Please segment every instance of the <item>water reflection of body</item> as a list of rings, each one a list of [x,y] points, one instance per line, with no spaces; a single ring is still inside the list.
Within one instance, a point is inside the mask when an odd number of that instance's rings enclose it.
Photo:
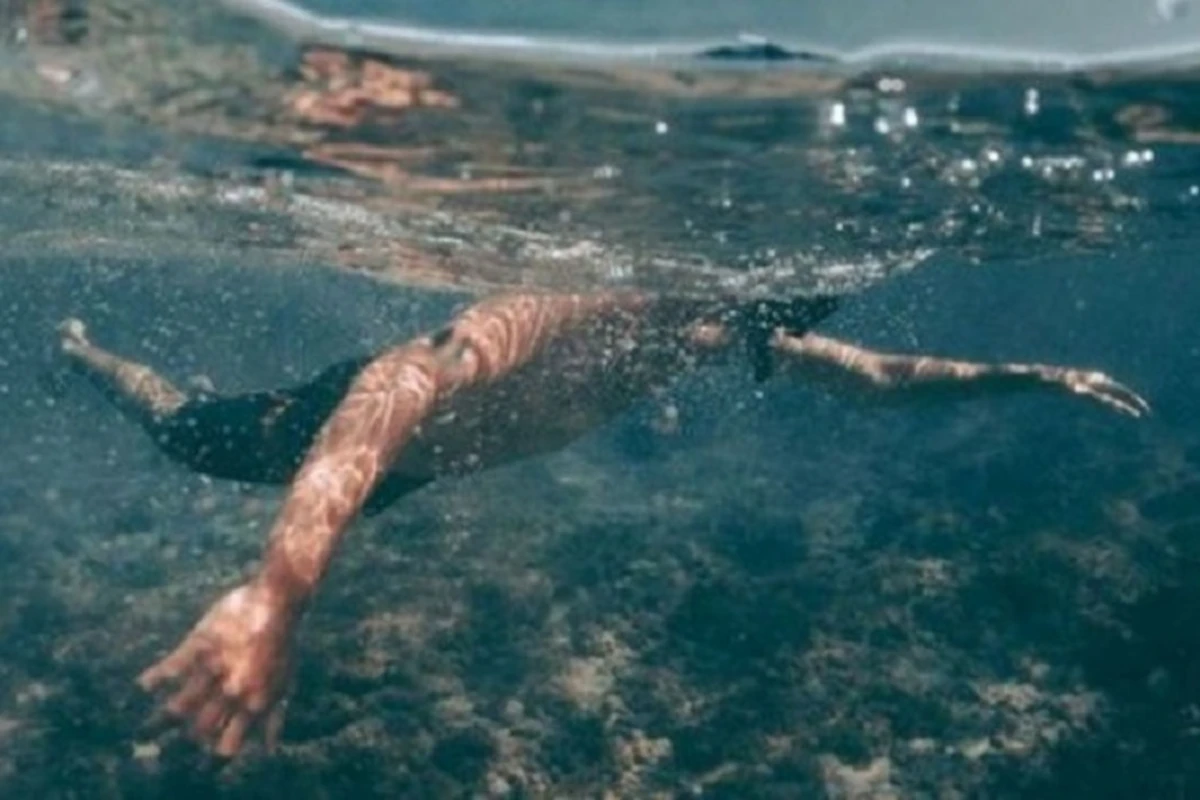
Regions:
[[[373,513],[426,483],[557,450],[690,372],[732,358],[747,359],[760,380],[777,371],[812,380],[848,382],[860,392],[921,396],[973,395],[1006,389],[1064,389],[1136,417],[1149,410],[1138,395],[1101,373],[1039,364],[988,364],[879,353],[812,333],[810,328],[835,311],[835,300],[817,297],[785,303],[722,304],[630,293],[584,294],[519,293],[498,296],[472,305],[441,329],[366,358],[334,365],[303,386],[237,396],[188,395],[149,368],[100,349],[88,340],[83,324],[75,319],[61,326],[63,351],[128,414],[138,420],[166,454],[200,472],[230,479],[289,485],[258,573],[217,601],[176,650],[140,676],[147,690],[174,681],[178,687],[165,704],[171,716],[189,721],[197,737],[225,756],[238,753],[251,730],[261,726],[269,746],[278,739],[290,672],[293,635],[345,531],[360,512]]]

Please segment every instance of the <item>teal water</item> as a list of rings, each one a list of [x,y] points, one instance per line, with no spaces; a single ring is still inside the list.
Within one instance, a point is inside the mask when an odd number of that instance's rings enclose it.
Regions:
[[[7,189],[0,189],[0,587],[0,794],[6,797],[603,797],[1132,797],[1200,797],[1196,728],[1200,502],[1200,283],[1194,266],[1200,170],[1191,133],[1198,115],[1189,77],[1163,73],[1110,83],[1098,77],[910,76],[901,91],[875,72],[828,91],[751,100],[569,90],[545,80],[498,79],[471,113],[505,133],[506,157],[520,167],[569,178],[566,190],[416,202],[396,222],[412,243],[483,261],[480,274],[583,287],[628,282],[705,292],[719,285],[771,296],[834,287],[848,299],[821,331],[877,348],[986,360],[1030,360],[1098,367],[1138,389],[1155,407],[1149,420],[1126,420],[1068,395],[1005,395],[961,401],[886,404],[781,377],[759,386],[736,367],[699,377],[672,394],[681,429],[666,434],[651,403],[552,456],[421,491],[352,532],[305,629],[282,753],[214,764],[179,734],[146,729],[150,703],[132,684],[258,556],[280,492],[205,479],[171,464],[56,358],[54,325],[69,314],[86,319],[96,340],[183,381],[201,375],[226,392],[278,386],[438,324],[462,296],[329,268],[319,236],[352,235],[301,215],[327,174],[283,147],[184,135],[166,125],[10,103],[0,134]],[[369,130],[375,141],[421,144],[465,135],[454,121]],[[293,206],[240,201],[283,163],[293,170]],[[469,142],[425,170],[444,178],[468,163]]]

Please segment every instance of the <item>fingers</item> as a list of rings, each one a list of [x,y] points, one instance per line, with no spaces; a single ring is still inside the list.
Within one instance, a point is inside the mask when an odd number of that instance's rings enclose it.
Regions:
[[[146,691],[153,691],[165,682],[179,678],[183,673],[194,661],[201,644],[189,638],[174,651],[156,664],[145,670],[137,679],[138,684]]]
[[[201,671],[190,677],[184,687],[159,708],[154,715],[164,724],[167,718],[175,720],[175,725],[185,721],[191,738],[222,758],[233,758],[243,749],[250,729],[263,717],[265,702],[250,703],[244,698],[230,696],[223,692],[218,682],[205,672]],[[276,706],[268,712],[264,728],[264,734],[268,750],[273,753],[277,747],[283,720],[283,706]],[[258,706],[258,710],[252,710],[251,706]]]
[[[260,687],[250,688],[255,683],[244,675],[241,681],[220,678],[225,669],[210,648],[192,646],[185,644],[170,656],[144,672],[137,681],[149,691],[169,681],[179,681],[180,685],[153,713],[157,729],[173,719],[174,724],[185,723],[192,739],[222,758],[232,758],[241,751],[252,728],[265,719],[264,734],[268,751],[273,752],[277,749],[284,718],[284,704],[274,704],[271,693]]]
[[[1090,396],[1117,411],[1135,418],[1150,415],[1151,409],[1149,403],[1138,394],[1124,385],[1100,373],[1091,373],[1071,379],[1071,387],[1075,392]]]
[[[220,735],[231,715],[230,704],[223,694],[217,693],[209,696],[206,702],[192,718],[192,734],[196,740],[205,743],[210,743]]]
[[[168,712],[175,717],[184,717],[189,716],[201,707],[213,688],[214,680],[202,670],[192,674],[182,688],[170,698],[166,705]]]
[[[1138,403],[1136,399],[1126,398],[1113,394],[1098,394],[1097,397],[1103,402],[1119,412],[1124,413],[1135,418],[1139,418],[1148,413],[1148,408],[1144,408],[1142,404]]]
[[[245,711],[238,711],[233,714],[221,735],[214,750],[218,756],[224,758],[233,758],[241,749],[251,722],[251,715]]]
[[[1151,406],[1145,399],[1135,392],[1121,384],[1113,382],[1112,389],[1115,396],[1113,400],[1132,410],[1129,412],[1138,417],[1151,414]]]
[[[1129,416],[1140,417],[1150,414],[1150,404],[1134,391],[1116,381],[1102,375],[1099,379],[1091,381],[1084,387],[1084,391],[1109,407]]]

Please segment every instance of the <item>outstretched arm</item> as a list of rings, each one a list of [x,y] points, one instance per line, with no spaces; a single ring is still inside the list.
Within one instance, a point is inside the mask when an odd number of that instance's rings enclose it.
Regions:
[[[1150,412],[1150,405],[1135,392],[1101,372],[1035,363],[985,363],[878,352],[812,333],[794,337],[780,330],[773,340],[773,346],[788,369],[801,371],[820,380],[854,384],[856,388],[890,394],[938,397],[951,396],[975,396],[1010,390],[1049,389],[1065,390],[1093,399],[1119,412],[1139,417]]]
[[[180,682],[165,706],[171,716],[190,720],[193,735],[226,756],[237,753],[251,728],[263,722],[268,743],[273,748],[282,725],[282,702],[291,676],[290,656],[293,633],[348,526],[401,447],[410,439],[438,396],[439,366],[435,350],[422,341],[385,354],[364,369],[322,430],[295,477],[271,532],[262,565],[257,575],[216,602],[177,649],[143,673],[138,682],[149,691],[171,680]]]
[[[273,746],[281,728],[283,702],[290,676],[291,639],[327,568],[344,534],[397,457],[441,399],[502,377],[529,360],[558,333],[613,305],[613,298],[565,295],[519,295],[487,301],[467,310],[445,329],[385,353],[363,368],[322,428],[292,482],[270,534],[262,565],[255,577],[218,600],[175,651],[143,673],[139,681],[148,691],[170,681],[178,684],[165,709],[173,717],[190,720],[194,736],[226,757],[238,752],[251,729],[264,724],[268,747]]]

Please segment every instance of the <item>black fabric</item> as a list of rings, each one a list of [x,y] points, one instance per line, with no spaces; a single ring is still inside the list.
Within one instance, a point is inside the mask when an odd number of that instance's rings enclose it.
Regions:
[[[310,382],[294,388],[230,396],[202,395],[190,400],[173,414],[161,421],[154,433],[161,448],[171,457],[200,472],[220,478],[247,482],[276,484],[286,482],[298,467],[321,427],[345,394],[351,383],[369,359],[359,358],[341,362],[325,370]]]

